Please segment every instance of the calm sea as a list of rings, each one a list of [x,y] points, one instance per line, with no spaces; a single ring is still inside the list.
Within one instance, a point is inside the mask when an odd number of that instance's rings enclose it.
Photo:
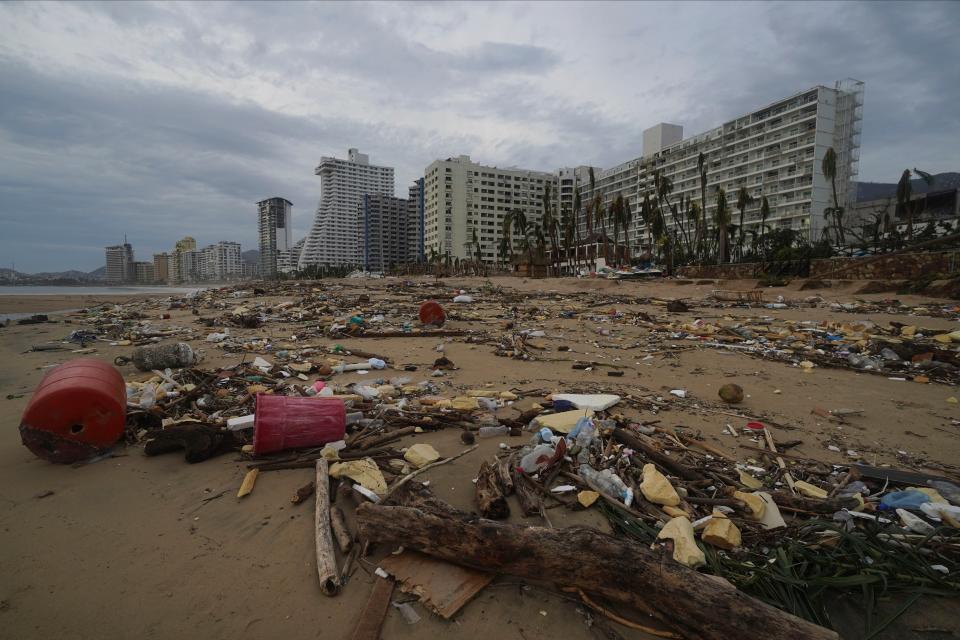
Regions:
[[[204,287],[116,286],[15,286],[1,285],[0,290],[0,296],[47,296],[70,295],[88,295],[108,297],[151,294],[163,296],[175,296],[188,294],[203,290]],[[35,313],[46,313],[51,314],[69,312],[77,309],[62,309],[54,311],[32,311],[12,313],[0,313],[0,322],[19,319],[29,317]]]

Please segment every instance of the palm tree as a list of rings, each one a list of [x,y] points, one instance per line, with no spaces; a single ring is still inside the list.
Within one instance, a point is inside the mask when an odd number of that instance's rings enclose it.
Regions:
[[[564,250],[564,254],[568,265],[570,264],[570,257],[571,249],[575,239],[576,233],[574,220],[571,218],[567,218],[563,231],[563,238],[562,238]]]
[[[502,223],[502,233],[503,239],[506,243],[507,251],[507,260],[512,262],[513,254],[513,246],[512,239],[513,225],[515,221],[515,217],[519,209],[515,209],[508,212],[503,216]]]
[[[594,220],[593,219],[593,207],[594,201],[593,198],[587,206],[586,214],[587,232],[588,238],[593,235],[594,228],[593,227]],[[594,194],[596,187],[595,176],[593,167],[590,167],[588,172],[589,176],[590,193]]]
[[[843,227],[843,222],[844,208],[839,205],[836,183],[837,167],[837,157],[834,149],[830,146],[825,153],[821,166],[824,176],[831,181],[833,200],[833,206],[824,210],[824,217],[829,219],[832,216],[836,231],[836,240],[841,246],[845,246],[845,235]]]
[[[574,259],[576,269],[579,269],[580,259],[579,253],[580,247],[580,228],[579,223],[582,211],[582,202],[579,187],[576,187],[574,191],[573,212],[574,230],[576,246],[576,251]]]
[[[622,222],[624,229],[626,248],[626,253],[628,260],[631,254],[630,247],[629,232],[633,222],[633,214],[629,204],[629,199],[623,199]]]
[[[698,221],[697,234],[697,253],[699,258],[703,258],[705,235],[706,237],[706,213],[707,209],[706,194],[706,186],[707,172],[706,159],[704,153],[699,152],[697,164],[700,180],[701,202],[700,200],[701,215]]]
[[[741,186],[738,192],[737,207],[739,210],[738,237],[738,243],[737,247],[738,255],[738,259],[742,260],[743,254],[744,226],[744,215],[746,207],[753,202],[753,198],[747,191],[746,186]]]
[[[912,193],[911,170],[906,169],[903,173],[899,182],[898,182],[896,195],[898,212],[902,210],[908,216],[908,229],[907,233],[909,242],[913,240],[913,223],[917,208],[911,201]],[[919,177],[928,185],[933,184],[934,178],[930,174],[914,168],[912,172]]]
[[[541,223],[550,241],[551,247],[551,258],[550,262],[555,265],[556,270],[559,271],[559,255],[557,250],[559,246],[559,238],[558,231],[559,225],[553,210],[551,194],[551,186],[548,181],[545,185],[544,190],[542,203],[543,207],[543,214],[541,219]]]
[[[714,221],[718,229],[719,239],[718,264],[722,264],[726,262],[727,255],[727,239],[728,227],[730,223],[730,218],[725,191],[722,187],[717,189],[716,209],[714,213]]]
[[[476,262],[475,267],[477,275],[481,275],[482,261],[481,245],[480,244],[475,226],[472,231],[472,245],[474,249]]]
[[[760,245],[764,252],[764,261],[765,259],[765,250],[764,243],[766,226],[766,222],[770,214],[770,206],[766,196],[762,196],[760,208]]]
[[[614,236],[614,263],[618,263],[619,250],[619,232],[622,221],[623,201],[622,195],[618,195],[610,205],[609,210],[609,216]]]
[[[528,260],[532,262],[532,257],[530,253],[532,245],[531,245],[529,236],[530,228],[525,213],[521,208],[514,209],[513,222],[520,234],[522,239],[522,250],[526,250],[528,253]]]

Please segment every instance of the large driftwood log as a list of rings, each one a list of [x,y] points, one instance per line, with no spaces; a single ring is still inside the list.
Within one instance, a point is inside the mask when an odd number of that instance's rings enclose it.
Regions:
[[[496,468],[487,462],[483,462],[479,471],[475,487],[475,497],[479,512],[482,517],[496,520],[508,518],[510,514],[509,506],[500,488],[496,474]]]
[[[391,542],[465,566],[576,587],[651,613],[684,636],[715,640],[752,637],[775,637],[782,640],[837,640],[838,634],[763,603],[728,585],[692,570],[640,545],[582,527],[559,529],[520,526],[473,518],[466,518],[413,508],[363,504],[357,510],[360,535],[375,542]]]
[[[337,569],[331,532],[328,467],[326,459],[320,459],[316,461],[315,504],[315,537],[318,574],[322,592],[326,595],[331,596],[338,594],[340,584],[339,573]]]
[[[678,476],[687,480],[701,480],[706,479],[701,473],[683,464],[651,445],[646,443],[638,436],[622,428],[618,428],[613,431],[614,439],[632,449],[640,451],[653,462]]]

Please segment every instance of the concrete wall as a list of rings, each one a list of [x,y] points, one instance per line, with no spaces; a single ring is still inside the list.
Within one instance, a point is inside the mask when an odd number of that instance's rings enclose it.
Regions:
[[[822,278],[842,280],[877,280],[916,279],[925,275],[955,275],[960,273],[960,251],[948,251],[855,258],[834,258],[811,260],[809,278]],[[677,271],[679,276],[689,278],[743,279],[761,278],[764,274],[763,263],[744,263],[740,264],[693,266],[680,267]]]
[[[925,276],[939,274],[948,275],[960,272],[960,252],[954,251],[891,255],[872,258],[836,258],[815,260],[811,261],[810,278],[824,277],[835,279],[870,280],[899,279],[915,279]]]

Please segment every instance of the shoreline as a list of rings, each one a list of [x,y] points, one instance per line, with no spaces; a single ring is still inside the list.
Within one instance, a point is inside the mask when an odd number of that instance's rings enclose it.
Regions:
[[[129,294],[105,293],[105,295],[93,294],[75,294],[43,295],[39,294],[9,295],[0,293],[0,321],[8,316],[21,317],[27,317],[32,314],[39,313],[56,314],[67,313],[104,303],[118,303],[131,302],[136,296],[151,297],[162,297],[172,295],[168,292],[159,291],[155,293],[149,292],[138,292]]]

